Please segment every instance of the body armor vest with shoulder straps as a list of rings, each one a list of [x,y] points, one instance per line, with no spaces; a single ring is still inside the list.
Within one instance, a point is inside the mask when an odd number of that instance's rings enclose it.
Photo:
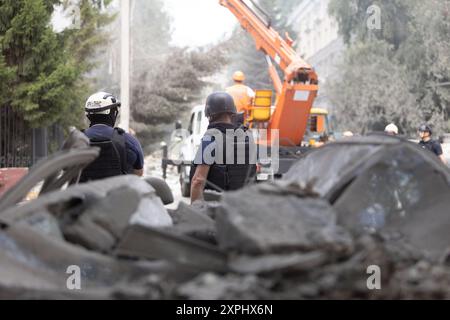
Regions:
[[[100,152],[99,157],[83,170],[80,178],[80,182],[85,182],[95,180],[99,180],[115,176],[127,174],[127,166],[126,149],[125,134],[124,130],[115,127],[111,139],[90,139],[90,146],[100,148]]]
[[[222,133],[223,141],[223,146],[221,151],[219,146],[216,146],[215,155],[215,161],[210,168],[205,189],[213,190],[219,192],[237,190],[243,187],[253,179],[256,173],[256,146],[252,138],[246,136],[247,129],[242,127],[237,129],[230,125],[218,123],[209,126],[208,131],[215,129]],[[227,146],[234,149],[232,154],[227,154]],[[191,170],[191,181],[195,171],[196,167],[195,164]],[[229,133],[235,133],[227,135],[227,129]]]

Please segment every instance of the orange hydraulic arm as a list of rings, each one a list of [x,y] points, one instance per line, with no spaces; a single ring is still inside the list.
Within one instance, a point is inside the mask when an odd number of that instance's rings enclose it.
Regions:
[[[248,3],[249,1],[254,5],[253,1],[249,0],[219,0],[221,5],[229,9],[237,18],[242,26],[255,40],[257,49],[263,51],[266,55],[269,66],[269,72],[273,82],[277,96],[276,108],[273,114],[268,128],[274,130],[279,130],[280,145],[285,146],[297,146],[301,144],[306,129],[311,108],[317,95],[318,89],[318,79],[317,75],[311,66],[300,57],[292,47],[293,41],[287,37],[287,39],[282,38],[271,26],[269,22],[266,21],[260,16],[265,13],[261,10],[261,14],[254,11]],[[281,80],[272,61],[276,62],[284,73],[284,81]]]

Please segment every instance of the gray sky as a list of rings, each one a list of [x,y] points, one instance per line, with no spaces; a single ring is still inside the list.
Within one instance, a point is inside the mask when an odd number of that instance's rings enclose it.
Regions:
[[[172,19],[174,31],[172,41],[173,45],[181,46],[196,47],[214,43],[230,35],[237,21],[233,14],[219,4],[219,0],[164,0],[165,8]],[[53,18],[53,24],[56,30],[60,31],[71,24],[69,20],[65,19],[61,9],[59,7]],[[112,5],[116,8],[119,8],[119,1],[115,0]]]
[[[70,26],[70,20],[65,18],[64,13],[61,6],[57,6],[59,7],[56,7],[54,12],[52,16],[52,24],[55,31],[59,32]]]
[[[176,45],[183,46],[201,46],[216,42],[229,35],[230,35],[237,21],[233,14],[230,13],[229,10],[219,4],[219,0],[164,0],[167,12],[173,17],[174,31],[172,42]]]

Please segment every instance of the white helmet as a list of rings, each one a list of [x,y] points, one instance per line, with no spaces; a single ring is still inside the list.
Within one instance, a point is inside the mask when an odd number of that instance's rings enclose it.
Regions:
[[[114,95],[104,92],[97,92],[88,98],[86,103],[85,108],[86,115],[95,114],[102,114],[109,115],[112,108],[120,108],[121,104]]]
[[[385,132],[388,133],[392,133],[396,135],[398,135],[399,129],[398,131],[398,127],[394,124],[392,123],[388,125],[387,125],[385,129]]]
[[[345,131],[344,133],[343,131],[343,137],[353,137],[354,136],[353,132],[349,131]]]

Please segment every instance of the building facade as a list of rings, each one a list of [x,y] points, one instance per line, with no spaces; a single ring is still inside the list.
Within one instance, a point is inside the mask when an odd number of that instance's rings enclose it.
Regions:
[[[342,39],[338,33],[338,23],[328,12],[328,7],[330,0],[302,0],[289,18],[289,24],[296,33],[296,49],[303,58],[314,67],[318,74],[321,87],[318,98],[316,100],[316,107],[320,107],[332,110],[332,106],[326,95],[325,85],[329,80],[337,71],[337,67],[342,57],[342,53],[344,49],[344,44]]]

